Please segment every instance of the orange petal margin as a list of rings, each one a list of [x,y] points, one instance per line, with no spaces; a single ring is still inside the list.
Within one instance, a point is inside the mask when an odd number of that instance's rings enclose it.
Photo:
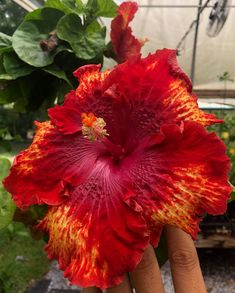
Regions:
[[[48,232],[50,237],[46,249],[49,258],[54,258],[58,259],[60,269],[64,270],[64,276],[69,279],[72,283],[83,287],[96,286],[103,289],[109,287],[119,284],[123,279],[125,273],[133,270],[139,262],[143,255],[144,250],[149,240],[149,236],[146,232],[146,226],[145,222],[139,213],[134,211],[118,198],[109,203],[104,201],[87,209],[87,204],[83,200],[79,203],[74,203],[51,208],[46,216],[38,227]]]
[[[173,125],[166,125],[161,128],[161,133],[165,138],[161,140],[155,145],[144,151],[142,155],[138,155],[139,158],[136,163],[136,167],[131,168],[128,175],[128,170],[126,176],[131,176],[133,181],[134,191],[137,195],[133,199],[143,208],[145,220],[153,226],[156,222],[156,227],[160,224],[169,224],[180,228],[191,235],[195,239],[199,230],[198,225],[202,217],[206,213],[216,215],[225,213],[227,207],[227,203],[232,189],[228,181],[228,175],[230,168],[229,158],[225,154],[225,146],[221,140],[213,133],[209,133],[200,125],[194,122],[186,122],[180,127]],[[131,158],[124,163],[123,169],[125,169],[125,164],[130,164]]]
[[[44,203],[51,204],[59,204],[63,199],[63,195],[65,191],[65,183],[61,180],[57,180],[55,176],[54,179],[50,176],[51,181],[43,182],[42,177],[45,171],[37,174],[38,162],[47,156],[47,150],[41,151],[46,147],[48,136],[56,130],[50,122],[42,122],[44,123],[35,122],[37,129],[32,145],[27,149],[23,151],[18,155],[16,157],[10,171],[10,175],[3,181],[4,186],[12,195],[17,205],[22,208],[35,204],[40,204]]]

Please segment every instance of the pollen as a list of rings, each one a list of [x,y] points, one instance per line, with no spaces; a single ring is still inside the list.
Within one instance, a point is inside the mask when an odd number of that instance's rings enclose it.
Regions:
[[[81,114],[82,120],[82,124],[88,127],[92,127],[93,123],[97,120],[97,118],[93,113],[85,114],[87,113],[83,113]]]
[[[85,113],[83,113],[81,114],[82,122],[82,133],[84,137],[89,139],[92,141],[93,141],[104,138],[104,137],[109,135],[107,132],[106,128],[105,130],[106,123],[103,118],[97,117],[91,112],[89,114]]]

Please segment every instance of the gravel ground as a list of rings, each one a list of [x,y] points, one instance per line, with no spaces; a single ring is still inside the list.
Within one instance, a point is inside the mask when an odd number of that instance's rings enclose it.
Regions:
[[[235,250],[217,250],[199,250],[198,253],[203,273],[205,280],[208,293],[235,293]],[[26,293],[77,293],[81,292],[81,288],[74,286],[69,286],[68,281],[62,277],[62,273],[58,269],[56,262],[53,262],[50,271],[45,278],[43,283],[41,283],[41,287],[37,289],[36,287],[32,288]],[[174,293],[171,277],[169,262],[167,262],[162,268],[161,270],[166,293]],[[48,280],[47,286],[42,284],[45,284],[45,280]],[[44,286],[44,290],[42,287]]]
[[[206,285],[208,293],[235,293],[235,250],[198,250],[198,253],[202,270]],[[173,285],[172,282],[170,268],[168,261],[161,269],[166,292],[167,293],[174,293]]]

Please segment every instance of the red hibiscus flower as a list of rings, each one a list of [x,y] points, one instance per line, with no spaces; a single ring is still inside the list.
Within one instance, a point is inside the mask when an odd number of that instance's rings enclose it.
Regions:
[[[38,128],[32,145],[16,157],[9,176],[4,181],[5,188],[12,194],[18,206],[23,208],[35,204],[48,204],[49,210],[39,227],[49,233],[49,241],[46,248],[49,257],[58,259],[59,265],[71,282],[85,287],[94,285],[101,288],[109,287],[120,283],[125,273],[134,270],[139,262],[148,243],[156,246],[164,223],[181,228],[195,238],[198,231],[198,224],[203,213],[224,214],[231,189],[228,183],[229,160],[225,153],[225,146],[215,134],[207,132],[203,127],[220,121],[213,115],[205,113],[198,108],[196,97],[192,94],[190,81],[176,64],[176,51],[164,49],[143,59],[138,56],[116,67],[111,71],[99,73],[99,66],[93,65],[80,68],[74,73],[80,82],[79,87],[67,95],[63,106],[56,106],[49,110],[50,121],[36,124]]]

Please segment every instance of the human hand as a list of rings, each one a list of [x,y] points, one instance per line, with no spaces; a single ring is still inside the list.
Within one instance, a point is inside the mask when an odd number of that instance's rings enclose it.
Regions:
[[[203,279],[197,253],[193,241],[190,236],[181,230],[170,226],[166,226],[164,231],[167,242],[168,253],[171,269],[174,287],[176,293],[205,293],[206,291],[205,284]],[[147,248],[141,261],[134,271],[124,277],[124,281],[119,285],[105,290],[108,293],[129,293],[133,292],[132,288],[135,288],[135,293],[165,293],[159,268],[154,251],[150,244]],[[102,293],[100,289],[93,287],[83,289],[83,293]]]

